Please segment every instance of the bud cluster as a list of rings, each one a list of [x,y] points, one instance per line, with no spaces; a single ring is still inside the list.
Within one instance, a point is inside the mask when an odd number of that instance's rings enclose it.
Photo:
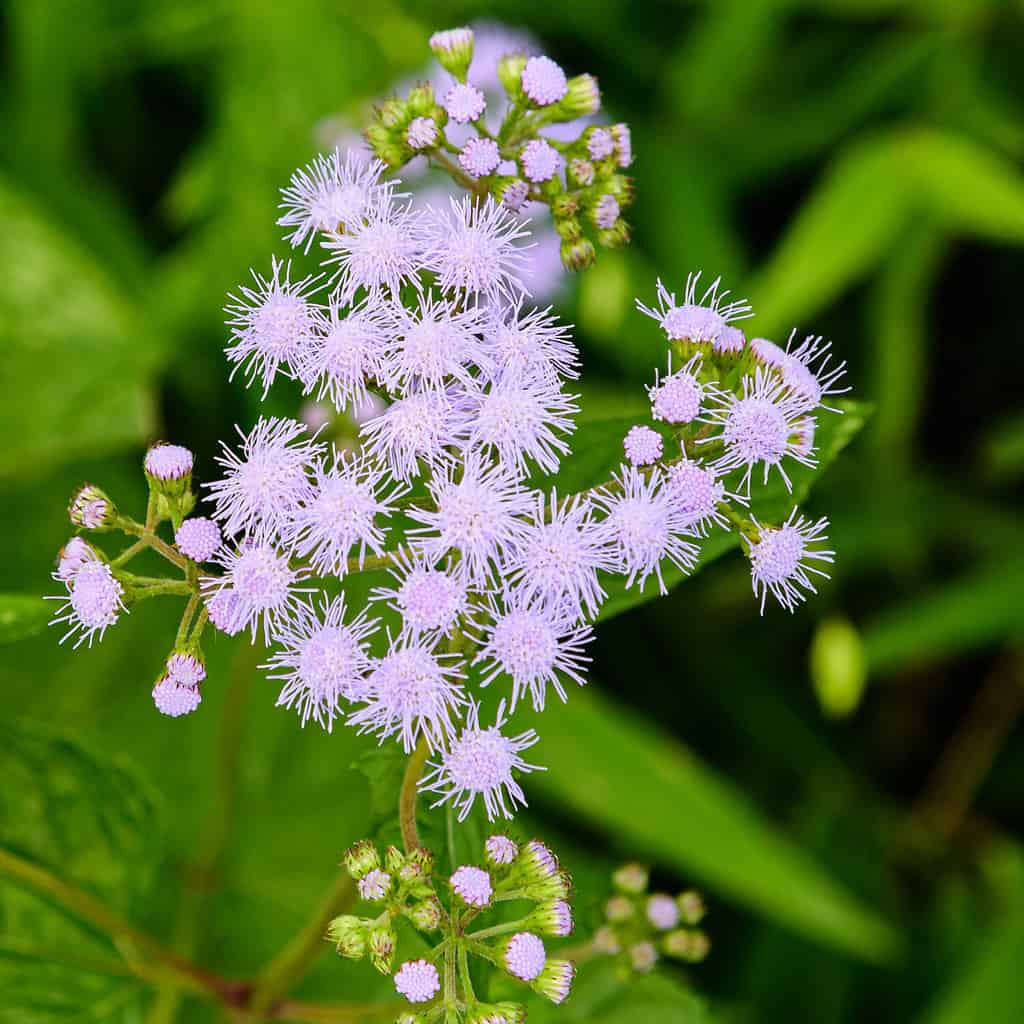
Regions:
[[[693,963],[703,960],[709,952],[710,945],[707,935],[697,927],[705,913],[704,901],[696,891],[688,890],[674,896],[649,890],[649,872],[639,864],[630,863],[619,868],[612,876],[614,893],[604,905],[604,923],[595,933],[592,941],[595,952],[601,955],[615,957],[622,976],[649,972],[662,956]]]
[[[549,206],[561,244],[562,262],[572,270],[584,269],[595,261],[596,245],[613,249],[629,242],[630,228],[621,215],[634,198],[631,180],[622,173],[632,162],[631,136],[627,124],[593,125],[589,120],[600,110],[601,100],[597,80],[587,73],[568,78],[560,66],[547,56],[508,53],[499,60],[496,71],[504,96],[492,110],[484,91],[471,81],[474,40],[472,29],[460,28],[437,33],[431,39],[431,48],[451,81],[441,94],[429,82],[414,86],[405,97],[391,96],[377,107],[365,135],[374,154],[390,169],[397,169],[422,154],[478,197],[490,196],[517,214],[531,201]],[[563,130],[546,133],[545,129],[557,125]]]

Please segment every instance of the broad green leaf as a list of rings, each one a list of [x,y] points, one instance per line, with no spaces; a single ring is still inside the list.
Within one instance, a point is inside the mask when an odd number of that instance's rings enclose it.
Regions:
[[[0,410],[0,427],[6,440],[0,458],[0,474],[32,470],[75,456],[113,450],[143,441],[153,430],[150,384],[161,357],[161,344],[90,256],[71,241],[35,207],[4,181],[0,181],[0,219],[5,227],[0,239],[0,257],[6,269],[0,284],[0,342],[5,356],[0,364],[0,388],[5,397]]]
[[[161,834],[151,790],[132,770],[59,735],[5,724],[0,726],[0,770],[5,782],[0,797],[0,846],[80,887],[121,913],[138,911],[151,886],[154,867],[159,862]],[[138,985],[111,944],[55,903],[0,876],[0,1020],[6,1024],[50,1024],[57,1020],[102,1020],[124,1015],[136,999]]]
[[[47,602],[42,598],[34,595],[18,594],[0,594],[0,644],[8,644],[41,631],[51,616],[55,606]]]
[[[531,776],[530,789],[574,810],[613,835],[616,842],[643,858],[652,858],[810,938],[869,960],[885,960],[898,948],[898,937],[873,909],[863,906],[766,819],[739,793],[665,733],[591,688],[573,692],[568,703],[548,706],[536,756],[549,770]]]

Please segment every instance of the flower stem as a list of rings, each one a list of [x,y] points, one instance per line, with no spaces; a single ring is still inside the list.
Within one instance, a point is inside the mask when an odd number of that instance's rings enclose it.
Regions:
[[[399,813],[402,836],[406,854],[421,847],[416,820],[417,786],[429,753],[429,747],[425,737],[421,736],[416,748],[410,756],[403,778],[399,799]]]

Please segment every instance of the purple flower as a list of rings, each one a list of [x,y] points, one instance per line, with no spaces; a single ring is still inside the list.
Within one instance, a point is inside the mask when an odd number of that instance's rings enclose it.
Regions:
[[[454,892],[469,906],[483,908],[490,905],[493,897],[493,889],[490,875],[486,870],[473,866],[459,866],[450,877],[450,884]]]
[[[696,563],[698,548],[690,541],[696,536],[690,527],[689,517],[676,503],[661,474],[656,471],[646,478],[636,467],[628,466],[615,475],[610,486],[597,492],[594,501],[607,515],[601,526],[610,538],[619,564],[619,571],[626,575],[627,588],[638,582],[642,590],[649,575],[656,576],[661,594],[667,593],[660,564],[666,559],[686,574]]]
[[[786,365],[788,361],[787,353],[779,346],[768,339],[759,337],[751,340],[750,345],[751,354],[761,365],[781,371]]]
[[[204,517],[193,517],[184,520],[175,533],[175,542],[178,548],[185,556],[198,563],[204,562],[211,558],[219,547],[222,540],[220,529],[214,520]]]
[[[376,867],[358,880],[357,887],[360,897],[365,900],[372,902],[381,900],[386,896],[392,885],[392,878],[390,874]]]
[[[171,654],[166,663],[167,678],[179,684],[190,686],[196,686],[206,678],[206,670],[202,661],[193,654],[185,652],[176,652]]]
[[[668,339],[674,341],[714,342],[721,329],[735,321],[751,316],[752,312],[748,303],[743,300],[728,302],[728,290],[719,291],[721,279],[717,277],[698,299],[697,292],[700,277],[699,273],[688,275],[683,304],[677,304],[675,293],[670,293],[659,279],[657,283],[659,305],[657,309],[646,306],[637,299],[637,308],[660,324]]]
[[[421,735],[425,737],[432,750],[438,750],[454,732],[453,717],[466,702],[462,682],[463,674],[456,655],[434,653],[431,644],[422,638],[402,635],[376,665],[359,700],[364,706],[350,715],[350,723],[362,732],[373,731],[383,740],[397,733],[406,753],[411,753]]]
[[[623,443],[624,452],[629,462],[635,466],[649,465],[655,463],[661,458],[663,451],[663,440],[660,434],[648,427],[641,425],[634,425],[626,434]]]
[[[737,327],[730,324],[720,328],[712,344],[712,350],[716,353],[726,355],[737,355],[743,352],[746,346],[746,338],[744,332]]]
[[[214,514],[227,534],[245,534],[276,535],[286,529],[291,515],[309,494],[308,467],[323,447],[312,441],[299,441],[306,433],[306,426],[294,420],[261,417],[248,436],[236,427],[243,441],[241,453],[237,455],[222,443],[223,454],[215,460],[226,470],[222,479],[206,484],[216,505]]]
[[[262,667],[270,671],[269,678],[285,681],[276,703],[278,707],[297,708],[303,727],[310,718],[331,733],[335,718],[342,715],[339,705],[342,698],[353,699],[363,693],[366,676],[372,665],[367,643],[377,627],[377,619],[368,619],[365,607],[348,625],[344,621],[346,597],[342,594],[332,600],[322,598],[320,614],[309,602],[298,602],[292,615],[275,629],[274,640],[280,647]]]
[[[151,447],[147,452],[144,461],[144,468],[146,473],[157,480],[165,482],[179,480],[191,474],[193,466],[193,453],[185,447],[171,444],[161,443]]]
[[[517,374],[529,379],[541,376],[555,379],[578,377],[578,350],[572,341],[568,326],[559,323],[551,308],[535,309],[523,315],[521,300],[493,311],[485,326],[485,340],[490,358],[498,374]]]
[[[491,174],[498,166],[501,159],[497,143],[490,139],[475,137],[468,140],[459,153],[459,163],[472,178],[477,179]]]
[[[239,614],[240,601],[232,587],[217,586],[217,581],[211,578],[201,580],[204,602],[211,623],[220,631],[232,636],[240,632],[245,624]]]
[[[727,529],[730,523],[719,507],[729,499],[743,501],[739,496],[727,493],[723,483],[714,469],[696,462],[684,459],[667,467],[666,488],[676,506],[682,513],[690,529],[700,536],[706,536],[711,524],[715,523]]]
[[[537,992],[556,1005],[560,1005],[569,995],[576,970],[573,962],[566,960],[550,960],[545,965],[541,973],[532,986]]]
[[[836,387],[845,374],[846,362],[831,366],[831,342],[824,342],[820,336],[807,336],[797,347],[793,346],[796,331],[791,334],[787,348],[787,360],[782,369],[783,380],[795,396],[803,402],[805,411],[811,411],[819,406],[833,412],[840,413],[840,408],[833,406],[823,405],[822,400],[826,396],[842,394],[849,391],[850,387]]]
[[[520,155],[520,162],[524,177],[531,182],[538,183],[549,181],[558,173],[564,162],[557,150],[548,142],[543,139],[534,139],[526,144]]]
[[[566,75],[559,65],[546,56],[535,56],[528,59],[521,76],[522,89],[536,106],[548,106],[561,100],[569,90]]]
[[[519,849],[516,843],[505,835],[493,835],[485,841],[485,854],[488,860],[493,864],[500,867],[510,865],[518,855]]]
[[[97,559],[83,559],[72,576],[66,581],[68,592],[66,596],[49,598],[65,601],[49,625],[66,623],[68,627],[60,643],[79,633],[74,645],[76,649],[85,641],[91,647],[94,637],[101,640],[107,627],[115,624],[121,611],[126,610],[122,599],[124,589],[107,564]]]
[[[458,124],[466,124],[480,118],[483,114],[486,107],[486,101],[483,92],[471,85],[467,84],[455,83],[445,96],[443,104],[451,120]]]
[[[617,163],[619,167],[624,169],[629,167],[633,160],[630,129],[626,123],[619,123],[612,126],[610,130],[615,143]]]
[[[664,378],[660,378],[657,370],[654,386],[647,389],[651,402],[651,415],[654,420],[675,424],[689,423],[699,415],[706,388],[698,379],[701,361],[700,355],[693,356],[684,368],[672,374],[672,355],[670,351],[668,358],[668,372]]]
[[[226,307],[233,338],[225,351],[230,362],[234,364],[230,379],[241,369],[245,371],[247,387],[259,378],[263,386],[262,394],[265,398],[281,366],[294,366],[310,343],[317,329],[316,309],[306,298],[320,278],[308,277],[294,284],[289,281],[290,264],[273,259],[272,276],[267,279],[252,271],[256,287],[240,286],[240,297],[231,296],[233,302]]]
[[[647,901],[645,910],[648,921],[659,930],[666,931],[676,927],[679,922],[680,912],[676,901],[666,894],[653,894]]]
[[[750,544],[752,584],[755,596],[760,596],[762,615],[769,590],[784,608],[791,611],[807,596],[803,591],[817,593],[811,575],[827,579],[828,573],[813,563],[820,562],[831,563],[834,559],[834,551],[811,546],[826,541],[825,534],[829,524],[826,518],[813,522],[797,514],[798,510],[794,508],[785,523],[778,528],[762,527],[754,520],[761,539]]]
[[[615,148],[615,142],[610,131],[605,128],[594,128],[590,133],[586,143],[588,152],[592,159],[601,160],[613,155]]]
[[[594,209],[594,222],[599,229],[608,230],[614,226],[620,215],[620,205],[613,195],[603,195],[597,203]]]
[[[98,556],[93,548],[80,537],[74,536],[68,540],[64,547],[60,550],[56,569],[52,575],[54,579],[69,585],[71,581],[83,565],[89,562],[97,560]]]
[[[524,981],[532,981],[540,976],[546,961],[546,953],[542,940],[534,934],[527,932],[522,932],[514,935],[505,943],[503,961],[505,968],[514,976]]]
[[[178,717],[196,711],[202,699],[198,686],[180,683],[170,678],[165,677],[158,682],[152,691],[152,696],[154,704],[159,712],[170,717]]]
[[[437,122],[431,117],[418,117],[413,119],[407,130],[406,139],[409,146],[415,151],[432,148],[437,143]]]
[[[370,599],[388,601],[388,606],[402,614],[404,632],[415,634],[451,635],[468,606],[468,585],[461,567],[436,568],[419,556],[400,553],[396,558],[396,567],[390,571],[396,585],[373,590]]]
[[[441,987],[438,972],[435,966],[425,959],[404,962],[394,976],[395,987],[398,993],[403,996],[411,1003],[428,1002],[439,992]]]
[[[484,728],[479,725],[479,705],[471,702],[463,730],[457,738],[451,739],[447,749],[440,752],[439,761],[431,763],[419,786],[421,791],[440,795],[432,806],[439,806],[450,799],[457,811],[460,822],[468,816],[477,797],[483,799],[488,819],[493,820],[498,814],[511,819],[516,804],[526,806],[525,796],[513,773],[527,773],[539,768],[522,760],[521,752],[536,743],[538,735],[531,729],[512,738],[500,732],[504,721],[504,702],[501,703],[494,726]]]

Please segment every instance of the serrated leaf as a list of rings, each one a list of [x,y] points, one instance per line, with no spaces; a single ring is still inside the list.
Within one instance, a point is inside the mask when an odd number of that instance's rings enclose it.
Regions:
[[[0,594],[0,644],[8,644],[42,631],[53,612],[53,606],[39,596],[23,594]]]
[[[869,960],[886,960],[898,946],[897,934],[870,908],[862,905],[727,782],[716,775],[683,746],[591,687],[573,693],[566,705],[552,704],[546,709],[543,734],[537,746],[537,759],[549,769],[531,777],[529,787],[602,827],[639,858],[651,858],[680,871],[712,889],[812,939]]]

